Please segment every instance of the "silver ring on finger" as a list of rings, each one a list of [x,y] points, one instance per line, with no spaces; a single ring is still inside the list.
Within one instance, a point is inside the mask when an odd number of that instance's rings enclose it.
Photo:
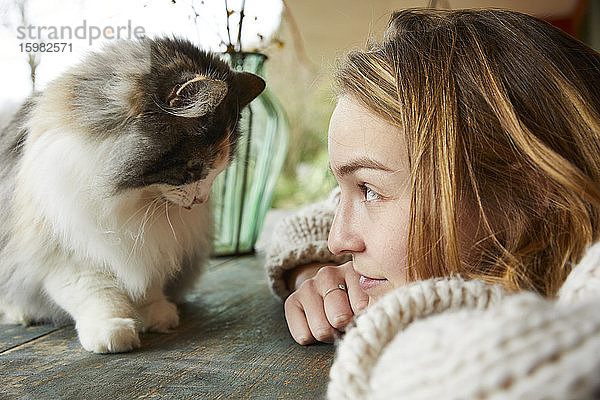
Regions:
[[[325,292],[322,296],[324,298],[330,293],[336,290],[341,290],[345,292],[346,290],[346,288],[344,284],[339,284],[335,287],[331,288],[326,291]]]

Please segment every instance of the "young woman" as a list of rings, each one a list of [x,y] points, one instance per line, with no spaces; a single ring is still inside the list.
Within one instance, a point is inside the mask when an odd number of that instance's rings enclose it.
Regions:
[[[273,292],[285,300],[285,313],[291,335],[298,343],[329,342],[345,330],[331,373],[330,398],[593,398],[600,395],[600,246],[590,247],[600,235],[600,54],[540,20],[519,13],[496,10],[410,10],[394,14],[382,42],[365,51],[350,52],[336,71],[340,97],[329,126],[330,167],[340,186],[327,200],[304,208],[281,222],[267,251],[267,270]]]

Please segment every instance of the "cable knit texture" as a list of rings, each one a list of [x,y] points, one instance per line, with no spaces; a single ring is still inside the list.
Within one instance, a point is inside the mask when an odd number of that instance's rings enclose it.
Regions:
[[[418,321],[396,335],[370,369],[370,377],[365,395],[349,397],[355,399],[534,399],[592,399],[599,383],[600,321],[597,311],[597,303],[591,302],[568,308],[558,307],[529,293],[507,297],[501,306],[492,310],[463,310]]]
[[[586,298],[600,295],[600,244],[596,244],[587,250],[584,256],[578,265],[573,269],[560,289],[558,295],[558,301],[561,303],[573,303]]]
[[[561,288],[557,300],[547,300],[532,293],[506,294],[499,286],[491,286],[476,280],[466,281],[458,277],[420,281],[392,291],[359,315],[338,344],[327,393],[329,399],[528,399],[600,399],[600,242],[589,248],[582,260],[572,271]],[[330,262],[343,263],[345,259],[333,256],[327,249],[327,238],[340,192],[334,191],[327,200],[304,208],[281,222],[267,248],[267,272],[272,291],[284,299],[289,293],[282,278],[284,271],[312,262]]]
[[[464,281],[459,278],[418,282],[391,292],[359,316],[338,346],[335,360],[330,373],[328,399],[549,399],[600,399],[600,286],[597,278],[600,271],[600,243],[590,248],[579,265],[575,267],[561,289],[557,301],[547,300],[529,292],[513,295],[503,295],[502,289],[477,281]]]
[[[341,264],[349,260],[349,256],[336,256],[329,251],[327,243],[328,235],[339,199],[339,189],[335,188],[330,194],[327,199],[307,206],[284,218],[276,226],[270,240],[265,247],[267,277],[272,293],[284,300],[290,293],[286,283],[283,277],[285,272],[299,266],[317,262],[337,264]]]
[[[480,281],[465,281],[458,277],[451,279],[436,279],[417,282],[390,293],[356,319],[356,326],[348,331],[338,348],[335,362],[331,370],[331,380],[328,392],[330,398],[347,399],[367,398],[370,391],[370,374],[375,364],[396,334],[415,321],[428,316],[446,311],[467,308],[483,309],[500,301],[503,296],[501,288],[497,286],[490,286]]]

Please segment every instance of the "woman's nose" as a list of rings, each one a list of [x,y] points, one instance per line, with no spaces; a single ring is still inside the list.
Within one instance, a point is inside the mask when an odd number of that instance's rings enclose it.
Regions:
[[[340,204],[336,212],[333,223],[331,227],[328,239],[328,249],[334,254],[338,255],[348,253],[356,253],[364,250],[365,246],[360,234],[360,227],[351,208]]]

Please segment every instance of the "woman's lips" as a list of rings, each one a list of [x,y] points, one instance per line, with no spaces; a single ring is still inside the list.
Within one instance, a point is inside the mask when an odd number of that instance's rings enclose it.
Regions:
[[[361,275],[359,280],[359,284],[361,288],[363,291],[367,291],[375,288],[387,282],[387,279],[377,279],[368,277]]]

